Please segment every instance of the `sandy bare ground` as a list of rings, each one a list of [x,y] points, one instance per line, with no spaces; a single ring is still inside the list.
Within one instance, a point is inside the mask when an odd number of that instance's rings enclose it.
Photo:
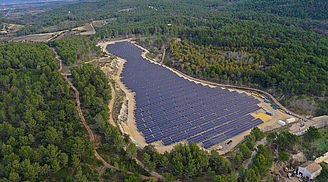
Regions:
[[[128,118],[126,123],[121,122],[121,128],[123,132],[129,134],[131,139],[137,146],[142,148],[147,145],[143,136],[141,132],[139,132],[136,126],[134,115],[135,103],[134,97],[135,93],[128,89],[120,80],[119,76],[123,69],[123,64],[127,61],[119,57],[118,59],[121,63],[117,75],[114,80],[118,83],[119,86],[126,94],[128,102]],[[262,130],[267,131],[281,127],[281,126],[277,124],[278,119],[284,120],[291,117],[291,116],[277,110],[273,110],[270,103],[263,103],[264,99],[253,96],[262,102],[259,104],[263,109],[252,114],[255,118],[260,118],[266,122],[258,127]],[[148,59],[146,55],[149,51],[138,45],[131,39],[127,39],[112,41],[102,42],[97,45],[101,46],[102,50],[108,54],[110,54],[106,48],[108,44],[113,44],[117,42],[129,41],[134,44],[138,47],[142,49],[143,51],[141,56],[151,62],[160,66],[162,66],[170,70],[175,73],[179,76],[190,81],[192,81],[197,84],[201,84],[205,86],[213,87],[217,87],[217,86],[205,81],[199,80],[183,74],[171,68],[161,64]],[[230,151],[239,143],[244,139],[244,137],[250,133],[250,129],[217,145],[210,148],[209,150],[218,150],[219,154],[224,154]],[[151,144],[161,153],[172,150],[173,147],[179,143],[176,143],[169,146],[165,146],[160,142],[162,141],[158,141]],[[272,117],[265,115],[265,111],[269,111],[275,113]],[[252,93],[242,90],[236,90],[240,93],[244,92],[249,95]],[[233,140],[229,145],[225,143],[230,140]],[[179,142],[182,143],[186,143],[186,140]],[[233,89],[229,88],[229,90],[235,90],[237,89]],[[218,149],[222,147],[222,149]]]
[[[118,68],[116,74],[112,77],[113,79],[125,93],[128,101],[128,116],[127,123],[131,123],[134,122],[135,124],[134,117],[134,112],[135,104],[134,97],[134,93],[133,93],[129,90],[127,88],[120,80],[120,75],[123,69],[123,65],[127,61],[123,59],[118,57],[117,60]],[[102,42],[98,43],[98,47],[99,45],[104,53],[110,54],[106,49],[108,44],[114,44],[117,42],[127,41],[131,41],[131,39],[122,39],[124,40],[110,41],[106,42]],[[122,128],[124,128],[124,133],[130,134],[130,136],[135,136],[132,134],[136,132],[130,131],[131,130],[129,127],[125,127],[124,124],[126,123],[121,123],[121,125],[123,124]],[[131,137],[132,141],[134,141],[134,137]],[[138,146],[139,146],[138,143],[134,143]],[[143,147],[146,145],[142,145],[141,147]],[[136,130],[134,131],[137,131],[137,128],[135,128]],[[143,137],[142,138],[144,141]]]
[[[136,126],[134,115],[134,111],[136,104],[134,98],[134,96],[135,94],[129,90],[127,88],[120,80],[119,76],[115,76],[117,77],[114,77],[114,81],[116,82],[126,95],[126,98],[128,102],[128,114],[126,123],[124,122],[120,122],[121,126],[125,133],[129,134],[131,139],[137,146],[142,148],[147,145],[144,138],[138,130]],[[120,58],[119,59],[121,63],[118,70],[118,75],[122,72],[123,68],[123,65],[125,62],[126,61]]]
[[[111,99],[109,103],[108,102],[109,114],[109,123],[113,125],[113,126],[117,126],[115,122],[114,123],[113,115],[112,113],[114,104],[116,97],[116,93],[115,89],[112,84],[110,80],[111,79],[108,79],[108,83],[111,89]],[[105,74],[108,78],[109,76],[109,71],[107,65],[105,64],[101,69]],[[98,61],[101,59],[96,59],[90,62]],[[111,65],[113,64],[113,60],[110,64]]]
[[[112,109],[114,105],[114,102],[116,98],[116,94],[115,89],[110,81],[108,82],[111,88],[111,93],[112,97],[108,105],[109,109],[110,107],[109,116],[110,114],[109,120],[110,124],[114,125],[112,126],[117,126],[113,119]]]
[[[92,24],[93,23],[88,23],[84,25],[79,27],[73,28],[72,31],[74,31],[75,34],[82,35],[94,35],[96,32]]]

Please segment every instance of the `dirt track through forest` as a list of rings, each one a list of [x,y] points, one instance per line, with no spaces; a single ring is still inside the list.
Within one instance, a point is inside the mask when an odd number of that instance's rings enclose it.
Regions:
[[[75,94],[76,101],[77,105],[77,110],[80,118],[84,126],[88,133],[90,142],[94,142],[95,140],[95,138],[93,133],[89,126],[87,124],[80,106],[79,92],[74,86],[70,80],[68,79],[66,75],[61,73],[62,70],[62,61],[55,50],[54,51],[55,56],[59,63],[59,67],[58,71],[60,72],[64,78],[68,83],[69,87],[70,87],[74,90]],[[119,170],[117,167],[111,165],[104,160],[98,153],[96,149],[94,150],[95,154],[95,157],[103,162],[104,166],[109,168]],[[141,174],[141,178],[144,180],[151,179],[156,180],[159,178],[154,176],[150,177],[142,175]],[[133,174],[133,172],[127,171],[125,172],[128,174]]]
[[[110,81],[108,82],[111,88],[111,93],[112,97],[108,105],[108,106],[110,110],[109,112],[110,112],[109,120],[110,124],[114,125],[112,126],[117,126],[115,122],[114,123],[113,114],[113,108],[116,97],[116,93],[114,89],[115,89]]]

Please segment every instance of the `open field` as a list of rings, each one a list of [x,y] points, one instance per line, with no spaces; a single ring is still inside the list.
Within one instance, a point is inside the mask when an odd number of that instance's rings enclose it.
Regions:
[[[24,36],[12,37],[6,37],[2,39],[2,41],[15,42],[46,42],[52,40],[56,38],[65,32],[67,31],[60,31],[58,32],[47,33],[39,34],[33,34]]]
[[[14,33],[24,28],[24,25],[14,24],[3,23],[3,27],[0,27],[0,34],[3,34]]]
[[[96,33],[95,29],[93,27],[92,23],[88,24],[87,24],[83,26],[72,29],[73,32],[80,35],[92,35]]]

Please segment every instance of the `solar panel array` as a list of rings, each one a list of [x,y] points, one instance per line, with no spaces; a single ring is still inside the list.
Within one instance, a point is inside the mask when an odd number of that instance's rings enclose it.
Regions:
[[[197,143],[202,142],[205,148],[208,148],[263,123],[260,119],[256,119],[249,114],[260,109],[258,105],[260,102],[252,96],[234,91],[230,91],[219,87],[213,88],[189,81],[181,77],[169,70],[159,65],[149,62],[141,57],[142,50],[129,42],[119,42],[115,44],[108,45],[107,49],[115,55],[123,58],[128,61],[124,64],[124,69],[121,75],[123,83],[131,90],[136,93],[135,98],[136,102],[135,117],[138,130],[142,132],[147,143],[152,143],[161,139],[164,145],[169,145],[187,139],[187,141]]]

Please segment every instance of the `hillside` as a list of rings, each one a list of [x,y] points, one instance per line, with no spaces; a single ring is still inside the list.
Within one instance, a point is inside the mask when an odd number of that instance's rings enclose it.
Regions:
[[[1,108],[0,128],[1,132],[1,163],[2,169],[0,174],[2,179],[6,179],[11,181],[30,180],[30,181],[51,179],[55,173],[62,169],[71,172],[68,166],[79,166],[80,161],[94,165],[98,164],[89,161],[95,161],[93,154],[92,144],[88,140],[84,139],[85,130],[80,126],[76,107],[71,95],[70,90],[58,71],[56,60],[52,55],[49,47],[43,43],[17,43],[1,45],[0,53],[1,67],[1,92],[3,93],[0,98]],[[79,150],[74,150],[71,145],[78,145]],[[81,172],[83,168],[79,167],[77,173]]]
[[[130,0],[3,0],[0,6],[0,48],[0,181],[60,181],[69,182],[82,181],[169,182],[178,181],[253,182],[285,180],[289,174],[283,170],[284,166],[296,168],[307,161],[312,161],[328,152],[328,135],[325,115],[320,120],[313,117],[328,114],[328,0],[320,0]],[[316,181],[328,181],[328,165],[321,163],[322,170]],[[302,179],[291,176],[296,180]]]
[[[22,34],[31,33],[43,32],[42,28],[45,27],[57,25],[57,30],[70,27],[65,24],[58,24],[62,21],[68,21],[75,24],[85,23],[86,21],[97,20],[107,20],[112,23],[133,23],[142,22],[151,16],[154,18],[148,23],[164,23],[156,21],[165,15],[167,22],[173,22],[178,19],[177,23],[185,25],[189,23],[197,21],[197,25],[210,17],[225,17],[229,19],[239,19],[257,20],[261,22],[272,22],[287,25],[292,25],[308,29],[327,30],[327,26],[323,21],[328,18],[324,11],[327,9],[327,2],[322,0],[320,1],[302,1],[298,0],[282,1],[276,1],[268,6],[271,1],[244,0],[234,1],[218,0],[220,1],[206,0],[201,2],[194,0],[171,1],[173,0],[159,1],[155,0],[150,2],[145,0],[136,1],[126,0],[117,2],[110,0],[102,0],[93,2],[82,2],[57,8],[53,10],[42,13],[37,16],[31,17],[27,16],[24,20],[33,21],[35,25],[22,32]]]
[[[280,16],[289,17],[296,17],[304,19],[323,20],[327,20],[328,16],[326,12],[328,7],[327,1],[323,0],[277,0],[273,1],[269,0],[234,0],[235,4],[234,4],[232,9],[239,11],[251,10],[263,13],[269,13],[276,14]]]
[[[16,4],[21,3],[19,4],[26,3],[39,3],[48,2],[61,1],[65,2],[64,1],[72,2],[77,1],[82,1],[80,0],[2,0],[2,3],[1,1],[0,5],[5,5]]]

